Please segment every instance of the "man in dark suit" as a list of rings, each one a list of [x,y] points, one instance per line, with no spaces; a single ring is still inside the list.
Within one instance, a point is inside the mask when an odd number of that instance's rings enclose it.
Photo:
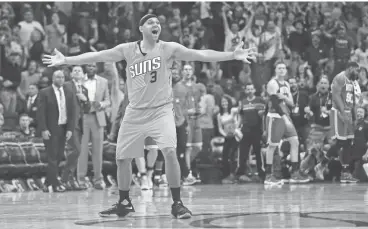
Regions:
[[[58,172],[58,165],[64,153],[66,141],[70,139],[75,128],[75,112],[76,106],[75,102],[76,100],[75,95],[64,86],[65,77],[63,71],[58,70],[53,73],[52,81],[53,81],[52,85],[41,90],[39,94],[39,103],[37,117],[39,131],[41,132],[47,154],[47,159],[48,163],[47,170],[47,174],[45,184],[45,192],[63,192],[67,189],[57,180]]]
[[[17,106],[17,113],[20,114],[27,114],[30,119],[30,128],[38,129],[37,128],[37,116],[36,118],[38,107],[38,102],[39,98],[38,93],[39,93],[38,86],[37,84],[30,84],[28,88],[28,91],[27,96],[25,101],[23,101],[19,100]]]
[[[72,80],[65,83],[64,87],[65,87],[75,95],[75,105],[76,103],[75,112],[75,127],[72,136],[68,142],[68,144],[72,147],[73,151],[66,155],[66,163],[61,178],[67,190],[79,190],[86,189],[86,186],[77,182],[74,178],[79,156],[81,152],[81,140],[83,132],[83,113],[89,111],[90,107],[90,103],[88,97],[88,91],[83,85],[84,74],[82,66],[73,66],[71,74]]]

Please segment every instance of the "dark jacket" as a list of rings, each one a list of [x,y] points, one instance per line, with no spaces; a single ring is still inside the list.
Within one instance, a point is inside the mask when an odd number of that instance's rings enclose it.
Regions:
[[[50,131],[51,135],[57,130],[59,115],[59,110],[56,95],[52,86],[42,89],[39,94],[39,98],[37,118],[38,126],[38,134],[46,130]],[[63,86],[65,97],[67,117],[66,130],[69,131],[74,131],[75,127],[75,121],[76,115],[75,110],[77,106],[75,102],[76,101],[75,94],[70,91],[67,87]]]

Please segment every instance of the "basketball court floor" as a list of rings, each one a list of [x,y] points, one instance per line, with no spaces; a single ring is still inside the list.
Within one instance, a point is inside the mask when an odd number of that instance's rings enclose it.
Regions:
[[[201,185],[190,187],[183,187],[183,201],[193,212],[193,219],[185,220],[173,219],[170,214],[172,200],[168,188],[158,188],[152,191],[142,192],[136,188],[132,188],[132,197],[136,212],[125,218],[100,218],[97,213],[113,204],[117,199],[117,195],[111,194],[107,190],[103,191],[90,190],[81,192],[51,193],[33,192],[0,194],[0,229],[35,229],[41,228],[59,229],[120,228],[274,228],[351,228],[355,227],[368,228],[368,184],[362,184],[349,185],[331,184],[288,185],[268,188],[258,184],[247,184],[245,185]]]

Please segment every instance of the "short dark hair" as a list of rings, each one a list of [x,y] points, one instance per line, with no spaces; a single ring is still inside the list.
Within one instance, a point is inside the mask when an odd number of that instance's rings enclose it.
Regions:
[[[275,69],[278,65],[284,64],[282,65],[286,65],[284,66],[287,67],[287,65],[284,61],[280,60],[277,60],[274,65]]]
[[[254,88],[254,84],[251,82],[246,84],[245,83],[245,88],[249,86],[253,86]]]
[[[38,89],[39,89],[39,85],[36,83],[33,83],[29,84],[28,88],[30,86],[34,86]]]
[[[84,66],[80,65],[73,65],[70,67],[70,71],[71,71],[76,67],[78,67],[82,68],[82,71],[85,72]]]
[[[22,113],[21,115],[20,113],[19,120],[24,117],[28,117],[30,116],[26,113]]]

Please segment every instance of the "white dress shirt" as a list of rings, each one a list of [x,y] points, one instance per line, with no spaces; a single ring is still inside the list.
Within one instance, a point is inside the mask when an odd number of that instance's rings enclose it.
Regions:
[[[66,103],[65,94],[63,88],[63,87],[58,88],[54,85],[52,85],[53,88],[57,99],[59,112],[58,125],[63,125],[67,123],[67,118]]]
[[[29,96],[28,99],[27,105],[27,109],[30,109],[33,103],[34,103],[37,96],[37,94],[33,96]]]
[[[93,102],[94,100],[95,102],[95,96],[97,88],[97,83],[96,76],[95,76],[91,79],[87,79],[84,83],[84,85],[88,91],[88,95],[89,101]]]

